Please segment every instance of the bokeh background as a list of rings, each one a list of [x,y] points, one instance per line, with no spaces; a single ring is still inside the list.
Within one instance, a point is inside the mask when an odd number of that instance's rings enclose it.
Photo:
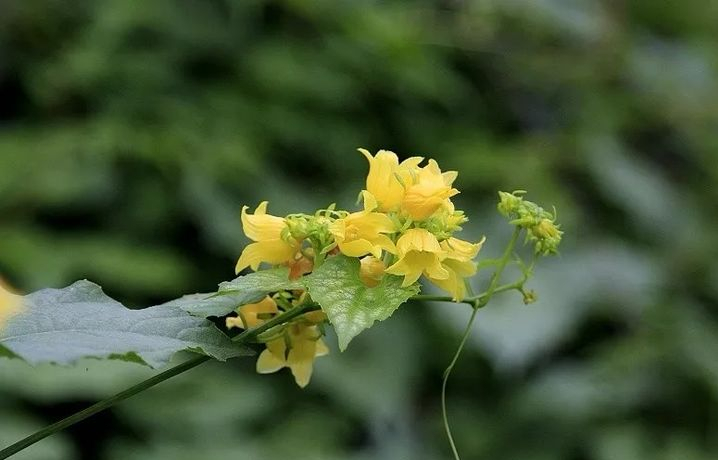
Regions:
[[[465,459],[519,460],[710,460],[718,457],[718,253],[718,1],[659,2],[652,0],[311,1],[217,0],[1,0],[0,5],[0,274],[24,292],[88,278],[104,286],[108,294],[134,307],[152,305],[190,292],[207,291],[233,276],[233,264],[245,243],[238,217],[241,206],[269,199],[272,213],[308,212],[333,202],[352,207],[368,167],[356,147],[435,157],[445,169],[460,170],[458,203],[472,218],[463,235],[474,240],[487,234],[486,257],[500,252],[511,230],[494,211],[497,190],[527,189],[532,199],[557,209],[566,234],[561,257],[543,261],[532,284],[540,302],[524,307],[519,295],[505,295],[479,314],[479,324],[449,386],[449,405],[458,444]],[[235,459],[441,459],[450,454],[440,421],[439,383],[468,314],[461,306],[411,304],[354,341],[347,352],[319,359],[311,386],[301,392],[287,373],[257,377],[252,358],[198,368],[23,452],[17,459],[58,460]],[[72,368],[37,367],[0,360],[0,445],[4,445],[154,373],[138,365],[87,361]]]

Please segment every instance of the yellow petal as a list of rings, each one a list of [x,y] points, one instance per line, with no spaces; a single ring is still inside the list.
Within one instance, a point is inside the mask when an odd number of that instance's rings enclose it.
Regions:
[[[247,213],[248,206],[243,206],[241,214],[241,218],[243,226],[243,230],[247,237],[255,241],[259,241],[279,239],[283,230],[287,226],[283,218],[266,214],[268,202],[264,201],[256,208],[253,216]]]
[[[317,341],[312,339],[306,340],[292,340],[292,347],[288,354],[287,360],[287,364],[290,368],[298,385],[303,388],[308,384],[311,377],[316,349]]]
[[[369,212],[374,211],[378,206],[377,201],[373,194],[366,190],[362,190],[362,194],[364,205],[364,211]]]
[[[412,157],[408,158],[400,163],[399,168],[399,172],[405,171],[409,171],[418,169],[418,165],[422,162],[424,158],[416,156],[418,157]]]
[[[424,271],[428,277],[437,280],[448,279],[450,275],[448,270],[442,265],[438,258],[434,258],[432,262],[425,267]]]
[[[476,274],[477,270],[477,266],[475,262],[471,261],[464,261],[453,259],[446,259],[443,264],[446,268],[451,270],[461,277],[465,278],[470,277]]]
[[[319,357],[328,355],[330,352],[330,350],[322,339],[318,339],[316,343],[316,346],[315,357]]]
[[[411,251],[419,251],[430,252],[438,254],[443,254],[444,252],[435,236],[427,230],[416,228],[405,231],[399,239],[396,246],[399,254],[401,256]]]
[[[290,368],[293,375],[298,386],[302,388],[306,387],[310,381],[313,369],[313,361],[302,361],[300,362],[296,362],[290,365]]]
[[[417,252],[411,252],[394,264],[386,269],[386,273],[392,274],[405,277],[401,287],[408,286],[416,282],[421,276],[423,272],[424,265],[421,261],[417,259],[422,254]]]
[[[238,328],[244,329],[246,327],[240,317],[229,317],[225,319],[225,324],[227,329]]]
[[[227,318],[226,321],[227,328],[237,327],[242,328],[254,328],[267,321],[259,318],[259,315],[265,314],[278,313],[279,311],[275,301],[270,296],[266,296],[263,300],[257,303],[247,304],[240,307],[241,316]],[[246,320],[247,324],[245,325],[241,317],[243,316]]]
[[[350,257],[360,257],[365,255],[371,252],[374,246],[368,241],[363,239],[344,242],[338,243],[339,248],[342,253]]]
[[[342,253],[351,257],[360,257],[370,253],[379,258],[383,249],[395,253],[394,243],[383,233],[394,233],[394,224],[390,218],[384,214],[372,212],[357,212],[332,223],[329,228]]]
[[[329,231],[334,237],[337,242],[342,241],[346,239],[347,227],[347,223],[346,218],[340,218],[329,224],[328,229]]]
[[[381,234],[372,239],[372,243],[380,248],[392,254],[396,254],[397,251],[392,239],[385,235]],[[380,255],[375,255],[376,257],[380,257]]]
[[[447,259],[442,262],[442,265],[450,275],[445,279],[440,279],[429,277],[429,280],[440,288],[450,293],[454,301],[459,301],[464,299],[466,293],[465,278],[473,276],[477,270],[476,264],[470,261],[464,261],[453,259]]]
[[[311,336],[307,338],[294,336],[291,342],[291,348],[287,356],[287,364],[290,366],[299,362],[307,361],[311,362],[314,358],[316,349],[316,342],[317,338]],[[314,327],[306,327],[304,330],[314,329]]]
[[[399,260],[399,261],[387,269],[386,272],[392,274],[405,276],[402,287],[410,285],[417,281],[422,274],[439,279],[444,279],[448,278],[449,274],[441,264],[443,252],[437,253],[415,250],[408,250]]]
[[[447,278],[442,280],[430,278],[428,279],[435,285],[451,294],[454,301],[461,301],[465,297],[466,289],[464,279],[459,277],[455,272],[449,270],[450,276]]]
[[[358,149],[367,159],[369,163],[369,171],[366,182],[366,190],[371,193],[376,200],[380,211],[391,211],[397,209],[401,203],[405,190],[400,178],[402,178],[415,164],[415,158],[404,162],[400,165],[398,161],[398,157],[392,151],[380,150],[374,157],[366,149]]]
[[[262,374],[274,373],[286,366],[285,365],[285,361],[278,358],[272,353],[271,353],[269,349],[264,349],[260,355],[256,363],[256,372]]]
[[[458,176],[458,172],[456,171],[448,171],[441,174],[444,180],[445,185],[450,186],[451,186]]]
[[[414,176],[412,183],[407,189],[401,204],[402,210],[415,220],[423,220],[429,217],[442,207],[449,198],[460,192],[450,186],[457,177],[457,172],[442,173],[437,163],[433,160],[429,160],[428,165],[420,169],[418,174]]]
[[[268,350],[273,354],[280,360],[284,362],[286,359],[287,345],[283,336],[267,343],[266,345]]]
[[[274,265],[287,263],[293,260],[296,253],[297,249],[285,241],[280,239],[264,241],[252,243],[245,247],[239,259],[235,268],[235,272],[238,273],[246,267],[251,267],[252,270],[256,271],[261,263],[264,262]]]
[[[422,169],[422,173],[428,177],[433,177],[440,176],[441,172],[440,168],[438,164],[434,159],[429,159],[427,165]]]
[[[353,213],[346,217],[347,226],[354,226],[359,233],[361,237],[369,238],[378,233],[394,233],[395,230],[393,221],[386,214],[372,212],[370,213]]]
[[[453,237],[441,242],[441,247],[445,250],[449,258],[468,261],[476,257],[486,239],[484,238],[476,244]]]

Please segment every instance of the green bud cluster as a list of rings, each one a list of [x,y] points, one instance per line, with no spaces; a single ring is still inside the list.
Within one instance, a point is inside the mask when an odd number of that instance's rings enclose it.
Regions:
[[[423,222],[416,224],[417,228],[424,228],[436,236],[439,241],[445,240],[451,237],[455,232],[463,230],[462,229],[461,225],[469,220],[465,215],[463,211],[458,211],[447,209],[445,209],[438,212]]]
[[[511,193],[505,192],[499,192],[499,201],[497,208],[501,214],[510,219],[510,223],[527,230],[526,242],[533,242],[536,254],[543,256],[557,254],[563,232],[555,222],[557,214],[548,212],[535,203],[524,199],[523,195],[527,192],[518,190]]]
[[[455,233],[462,230],[462,225],[468,220],[463,211],[459,211],[447,208],[438,211],[433,215],[425,220],[421,221],[414,221],[410,218],[392,212],[390,216],[394,222],[398,231],[403,231],[409,228],[420,228],[425,229],[434,235],[439,242],[449,239]]]
[[[335,205],[332,205],[327,208],[319,210],[313,215],[299,213],[287,215],[285,219],[286,227],[282,232],[282,238],[286,241],[299,241],[308,242],[313,250],[325,254],[335,248],[336,244],[332,235],[329,229],[330,224],[336,219],[345,217],[349,214],[347,211],[335,210]]]

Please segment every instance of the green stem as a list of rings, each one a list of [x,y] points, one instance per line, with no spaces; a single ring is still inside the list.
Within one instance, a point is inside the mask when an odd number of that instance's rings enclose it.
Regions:
[[[496,292],[499,287],[498,283],[505,267],[506,267],[521,232],[521,227],[516,227],[512,235],[511,239],[502,256],[493,275],[488,288],[483,299],[477,299],[477,308],[479,308],[487,303]],[[506,285],[507,290],[513,288],[512,285],[517,283]]]
[[[307,303],[309,304],[304,304],[282,313],[254,328],[246,330],[232,339],[234,341],[240,343],[247,343],[252,341],[259,335],[268,330],[276,326],[287,322],[307,312],[317,310],[320,308],[315,304]]]
[[[448,413],[446,403],[446,391],[449,377],[463,349],[472,329],[474,321],[479,310],[479,308],[474,308],[465,329],[460,343],[449,365],[445,371],[443,376],[441,392],[441,397],[442,417],[444,426],[455,460],[460,460],[460,458],[455,442],[453,438],[448,419]]]
[[[82,421],[158,384],[194,368],[210,360],[209,356],[198,356],[179,364],[117,394],[101,401],[64,419],[50,425],[0,451],[0,460],[4,460],[49,436]],[[288,321],[308,311],[316,310],[318,306],[311,304],[306,304],[285,312],[255,328],[246,330],[234,338],[235,342],[245,344],[250,342],[263,332],[277,325]]]
[[[109,408],[120,402],[175,376],[185,372],[211,359],[207,356],[198,356],[171,368],[121,392],[111,397],[101,401],[58,422],[52,424],[0,451],[0,460],[5,459],[17,453],[51,435],[75,424]]]
[[[490,281],[488,289],[484,293],[469,299],[473,301],[473,310],[463,334],[459,345],[449,365],[444,373],[442,384],[441,396],[442,416],[444,426],[451,449],[455,460],[461,460],[451,431],[448,419],[448,413],[446,403],[446,391],[449,378],[463,350],[472,330],[474,321],[479,310],[489,302],[494,294],[501,288],[505,287],[506,290],[515,288],[514,283],[502,286],[498,285],[502,273],[508,262],[521,231],[519,226],[514,231],[511,239],[498,263],[495,271]]]
[[[448,302],[458,304],[465,304],[473,307],[478,303],[482,306],[484,306],[483,300],[489,296],[489,290],[472,297],[468,297],[458,302],[454,301],[451,296],[433,295],[428,295],[420,294],[412,296],[409,300],[418,301],[427,301]],[[514,282],[501,285],[494,289],[492,295],[507,291],[518,289],[524,285],[527,279],[526,277],[522,277],[522,278]]]
[[[408,300],[421,301],[432,301],[447,302],[451,302],[459,304],[464,304],[473,305],[474,302],[470,299],[465,299],[458,302],[454,302],[450,296],[418,294],[413,296]]]

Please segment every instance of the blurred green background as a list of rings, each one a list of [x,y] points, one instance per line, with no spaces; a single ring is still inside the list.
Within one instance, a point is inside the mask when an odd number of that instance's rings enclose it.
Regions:
[[[24,292],[87,278],[104,286],[108,294],[132,306],[147,306],[191,292],[212,290],[218,282],[232,278],[234,263],[245,243],[238,217],[241,206],[269,199],[271,213],[307,212],[335,201],[351,208],[368,167],[356,147],[435,157],[444,169],[459,171],[457,204],[472,217],[462,236],[474,240],[486,233],[485,257],[501,251],[510,231],[494,211],[497,190],[528,189],[532,200],[557,207],[566,233],[561,257],[543,261],[531,286],[539,292],[539,303],[526,307],[518,295],[506,295],[480,313],[477,330],[449,385],[449,405],[458,444],[465,459],[519,460],[711,460],[718,457],[718,273],[715,268],[718,232],[718,1],[657,2],[652,0],[313,1],[213,0],[1,0],[0,5],[0,274]],[[440,421],[439,382],[468,314],[460,307],[412,304],[354,341],[347,352],[319,359],[311,386],[299,391],[288,374],[256,376],[251,358],[200,367],[24,452],[17,459],[60,460],[235,459],[440,459],[450,454]],[[0,445],[4,446],[47,424],[154,373],[138,365],[89,361],[72,368],[37,367],[0,360]]]

